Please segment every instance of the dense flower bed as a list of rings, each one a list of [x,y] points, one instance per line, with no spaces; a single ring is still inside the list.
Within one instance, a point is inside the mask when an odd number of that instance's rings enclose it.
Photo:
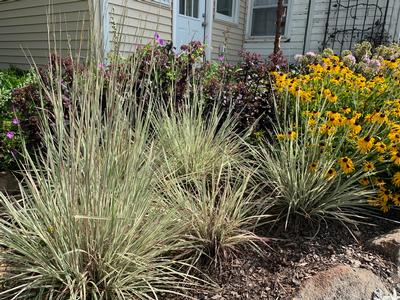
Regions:
[[[345,50],[339,58],[327,49],[320,56],[310,52],[304,56],[298,56],[299,63],[299,71],[295,73],[273,73],[276,89],[281,94],[289,93],[290,97],[300,99],[303,121],[307,123],[309,130],[319,131],[320,135],[324,137],[319,146],[322,151],[327,151],[331,148],[340,147],[340,157],[337,157],[337,164],[335,168],[326,171],[328,176],[335,176],[339,173],[349,174],[361,169],[369,176],[360,179],[360,184],[373,186],[377,191],[377,197],[369,200],[371,205],[379,207],[383,212],[388,212],[392,206],[400,207],[400,88],[400,53],[398,45],[380,47],[373,53],[369,44],[365,43],[356,46],[355,54]],[[296,128],[291,132],[281,133],[278,138],[296,138]],[[355,156],[367,156],[357,164],[351,160]],[[319,167],[317,161],[310,166],[311,172]]]
[[[130,70],[137,67],[139,71],[133,89],[140,101],[147,102],[149,97],[158,99],[165,104],[172,100],[177,108],[181,106],[184,98],[193,91],[192,85],[195,81],[201,89],[202,97],[208,104],[210,112],[216,101],[221,102],[221,109],[228,113],[234,111],[239,130],[246,130],[254,126],[253,131],[263,131],[271,125],[272,116],[271,95],[271,88],[268,71],[271,67],[259,55],[243,52],[239,63],[234,65],[226,63],[222,56],[218,62],[204,62],[204,45],[198,42],[194,42],[182,46],[181,52],[177,54],[170,45],[166,43],[156,36],[155,42],[139,49],[127,59],[110,54],[107,64],[99,64],[98,68],[104,73],[105,80],[110,80],[110,74],[117,71],[119,88],[121,91],[127,86]],[[45,106],[49,105],[47,92],[55,88],[51,81],[57,72],[61,72],[62,101],[64,108],[68,110],[71,89],[74,81],[73,75],[74,71],[87,73],[92,72],[81,65],[77,65],[71,57],[62,58],[52,55],[48,64],[39,69],[39,77],[36,81],[32,76],[25,80],[23,84],[12,84],[3,94],[8,96],[3,103],[2,113],[0,148],[0,155],[3,159],[0,165],[0,170],[16,169],[16,158],[21,151],[23,138],[32,150],[40,144],[40,135],[38,131],[38,113],[37,108],[43,99]],[[141,88],[148,82],[153,82],[154,88],[151,96]],[[37,84],[40,80],[44,85]],[[152,59],[157,56],[157,60]]]

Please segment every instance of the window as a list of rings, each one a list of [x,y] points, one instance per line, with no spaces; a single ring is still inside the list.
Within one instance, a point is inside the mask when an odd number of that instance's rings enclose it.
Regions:
[[[236,23],[238,21],[239,7],[239,1],[241,0],[217,0],[216,7],[216,18],[220,20]]]
[[[277,0],[253,0],[253,4],[251,14],[251,37],[270,36],[275,36],[276,26],[276,18],[277,4]],[[284,12],[282,22],[281,34],[284,35],[286,30],[287,24],[287,20],[288,0],[284,0]]]
[[[199,1],[201,0],[179,0],[179,14],[195,18],[199,18]]]

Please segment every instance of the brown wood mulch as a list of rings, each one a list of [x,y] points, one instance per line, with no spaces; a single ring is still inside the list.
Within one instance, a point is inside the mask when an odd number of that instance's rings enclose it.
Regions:
[[[217,283],[218,288],[212,291],[200,290],[191,292],[187,295],[196,299],[230,300],[235,299],[293,299],[302,282],[319,272],[338,265],[345,265],[368,269],[380,277],[392,289],[400,283],[395,265],[380,255],[370,250],[366,246],[367,240],[380,235],[400,226],[386,221],[378,221],[376,226],[363,226],[356,228],[350,228],[352,233],[343,226],[331,225],[320,229],[317,235],[313,238],[311,232],[298,231],[289,233],[282,231],[274,233],[280,238],[269,241],[267,246],[262,246],[262,255],[250,249],[241,252],[239,256],[224,264],[222,271],[207,272],[209,276]],[[183,297],[174,297],[165,299],[186,299]],[[265,233],[266,237],[271,233]]]

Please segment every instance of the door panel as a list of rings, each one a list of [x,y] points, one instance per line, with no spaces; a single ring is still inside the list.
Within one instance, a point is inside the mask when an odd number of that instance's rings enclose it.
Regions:
[[[206,5],[205,4],[205,0],[179,0],[178,4],[177,13],[175,46],[178,51],[182,45],[190,43],[192,41],[199,41],[204,42],[204,29],[203,25]]]

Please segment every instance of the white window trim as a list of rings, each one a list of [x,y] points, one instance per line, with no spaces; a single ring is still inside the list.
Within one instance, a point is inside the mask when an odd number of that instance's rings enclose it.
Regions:
[[[241,0],[232,0],[233,2],[233,16],[231,17],[221,14],[217,12],[217,3],[215,5],[215,19],[218,20],[226,22],[231,23],[237,24],[239,21],[240,3]],[[217,0],[216,0],[216,2],[219,1]]]
[[[246,40],[257,41],[272,41],[275,39],[275,35],[255,36],[251,36],[252,28],[253,11],[254,5],[254,0],[250,0],[250,3],[248,7],[247,17],[247,21]],[[288,0],[286,15],[286,19],[285,30],[283,36],[281,36],[281,40],[286,41],[290,41],[289,30],[291,23],[290,21],[291,17],[293,0]],[[264,6],[267,7],[275,7],[273,6]]]

